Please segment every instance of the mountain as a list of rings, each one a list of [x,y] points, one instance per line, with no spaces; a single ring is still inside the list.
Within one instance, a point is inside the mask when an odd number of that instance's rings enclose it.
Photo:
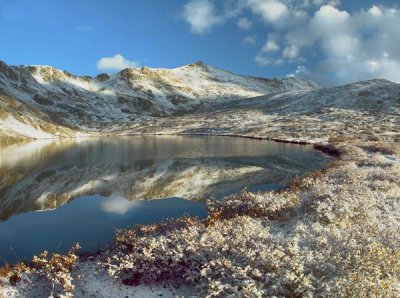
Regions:
[[[314,82],[297,78],[269,79],[239,75],[198,62],[173,69],[154,69],[146,67],[125,69],[115,74],[101,74],[95,77],[76,76],[49,66],[10,66],[0,61],[0,140],[27,138],[39,139],[44,138],[88,136],[88,135],[153,133],[160,134],[230,134],[256,136],[261,132],[273,139],[325,142],[333,129],[343,135],[357,135],[361,131],[368,131],[372,138],[378,135],[384,138],[389,135],[400,138],[400,85],[384,80],[371,80],[330,88],[321,88]],[[385,128],[386,133],[376,130],[376,123]]]
[[[115,74],[101,74],[95,77],[75,76],[67,72],[48,66],[10,66],[0,61],[0,137],[9,137],[48,138],[56,136],[74,136],[92,134],[100,131],[108,133],[119,130],[135,122],[139,122],[154,118],[180,115],[240,99],[300,90],[313,90],[320,87],[311,81],[294,78],[279,79],[269,79],[237,75],[199,62],[173,69],[154,69],[146,67],[125,69]]]
[[[400,140],[400,85],[386,80],[369,80],[331,88],[324,88],[304,90],[290,91],[250,98],[240,99],[216,104],[190,114],[177,117],[159,118],[138,124],[133,124],[123,133],[128,134],[133,133],[186,134],[202,134],[235,135],[254,137],[262,136],[281,141],[316,143],[328,143],[330,138],[356,138],[368,136],[372,140],[377,138],[388,141]]]
[[[394,114],[400,114],[400,85],[383,79],[376,79],[374,80],[364,81],[331,88],[321,88],[313,90],[305,90],[281,93],[249,99],[242,99],[227,103],[223,103],[214,107],[214,110],[240,109],[257,108],[269,114],[316,114],[321,113],[327,109],[344,109],[363,112]]]

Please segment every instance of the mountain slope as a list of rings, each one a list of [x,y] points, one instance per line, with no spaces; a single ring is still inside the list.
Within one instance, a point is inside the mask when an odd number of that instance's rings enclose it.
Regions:
[[[227,103],[223,103],[215,106],[212,110],[247,109],[258,109],[270,114],[290,114],[321,113],[326,109],[333,108],[350,110],[362,112],[393,114],[400,114],[400,85],[386,80],[375,79],[375,80],[364,81],[331,88],[322,88],[314,90],[306,90],[286,92],[249,99],[242,99]]]
[[[252,132],[261,130],[272,138],[288,140],[312,140],[326,141],[330,130],[342,131],[342,135],[350,134],[355,135],[368,130],[372,136],[382,133],[375,129],[377,123],[385,129],[385,135],[398,136],[400,128],[400,85],[384,80],[372,80],[331,88],[320,88],[313,82],[292,78],[278,80],[241,76],[198,62],[174,69],[152,69],[145,67],[138,69],[126,69],[112,75],[102,74],[95,77],[79,77],[48,66],[9,66],[0,62],[0,139],[68,137],[90,135],[146,133],[173,133],[188,134],[199,133],[252,135]]]
[[[139,133],[184,134],[202,134],[241,135],[254,137],[265,135],[272,139],[291,141],[298,141],[320,143],[327,143],[330,137],[346,138],[370,135],[370,139],[380,138],[384,140],[400,140],[400,85],[384,80],[371,80],[337,87],[313,90],[290,91],[248,99],[240,99],[235,101],[220,103],[208,108],[180,117],[159,118],[152,122],[145,122],[138,124],[133,124],[124,134]]]
[[[219,103],[240,99],[297,90],[312,90],[319,86],[310,81],[293,78],[278,80],[241,76],[198,62],[174,69],[152,69],[148,67],[125,69],[113,75],[103,74],[93,77],[79,77],[49,66],[9,66],[0,61],[0,107],[3,116],[0,120],[3,128],[1,134],[17,134],[35,138],[53,137],[55,129],[62,136],[70,136],[77,132],[86,133],[93,131],[111,132],[120,129],[133,122],[158,117],[183,114]],[[16,112],[9,103],[10,99],[26,109],[17,122],[32,125],[36,123],[49,123],[52,129],[22,129],[13,118],[7,119],[7,115],[15,116]],[[64,131],[57,126],[64,126],[68,131]]]

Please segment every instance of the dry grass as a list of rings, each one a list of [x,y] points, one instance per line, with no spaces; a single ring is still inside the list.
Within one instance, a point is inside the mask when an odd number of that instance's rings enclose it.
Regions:
[[[0,268],[0,279],[4,279],[8,280],[10,286],[17,286],[24,276],[38,276],[42,282],[51,284],[51,293],[47,293],[49,297],[73,297],[74,286],[72,283],[72,279],[71,272],[78,258],[76,252],[81,248],[76,243],[66,255],[53,254],[50,258],[46,250],[38,256],[34,256],[32,264],[19,263],[11,266],[7,264]],[[0,291],[2,286],[0,282]],[[30,279],[24,281],[29,282]]]
[[[4,265],[4,266],[0,268],[0,278],[8,278],[8,277],[11,273],[13,269],[13,267],[11,265],[8,264]]]

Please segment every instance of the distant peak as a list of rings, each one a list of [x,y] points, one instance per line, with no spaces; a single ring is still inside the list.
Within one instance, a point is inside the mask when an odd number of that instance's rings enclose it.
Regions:
[[[187,67],[198,68],[207,68],[207,64],[206,64],[202,61],[199,60],[187,65]]]
[[[151,73],[151,69],[149,67],[145,66],[144,65],[141,69],[141,71],[143,74],[147,74]]]
[[[203,61],[199,60],[197,61],[196,61],[192,63],[193,65],[202,66],[206,66],[206,65]]]
[[[376,78],[377,79],[372,79],[360,81],[355,82],[346,84],[347,85],[340,85],[337,87],[346,86],[356,86],[354,85],[362,86],[366,86],[383,85],[387,86],[389,85],[393,85],[397,84],[393,82],[386,79],[382,79]]]
[[[372,79],[364,81],[366,83],[382,83],[389,84],[393,84],[395,83],[391,81],[386,79],[376,78],[377,79]]]

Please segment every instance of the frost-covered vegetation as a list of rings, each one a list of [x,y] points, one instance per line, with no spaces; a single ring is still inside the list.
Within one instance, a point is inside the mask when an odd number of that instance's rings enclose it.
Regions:
[[[228,197],[221,201],[209,201],[209,217],[203,221],[192,218],[185,218],[157,225],[139,227],[118,232],[113,247],[90,260],[98,270],[105,270],[125,285],[151,284],[163,282],[176,286],[189,285],[198,296],[220,297],[229,295],[254,297],[259,296],[366,296],[395,297],[400,295],[400,238],[398,234],[400,227],[400,147],[398,143],[362,142],[348,140],[344,143],[335,143],[336,148],[340,151],[341,157],[324,170],[292,183],[287,189],[277,192],[244,193]],[[23,274],[24,286],[19,288],[19,294],[26,293],[30,278],[37,273]],[[87,261],[80,260],[77,266],[83,266]]]
[[[125,283],[153,282],[163,280],[193,284],[202,296],[242,295],[247,296],[298,296],[331,295],[366,297],[364,296],[400,296],[400,240],[398,232],[400,228],[400,171],[399,146],[373,145],[363,146],[341,146],[342,159],[331,165],[329,169],[297,182],[284,191],[254,194],[246,192],[228,198],[221,202],[210,202],[208,219],[204,222],[188,219],[161,226],[142,227],[139,233],[132,230],[123,231],[117,236],[114,250],[107,252],[107,258],[103,261],[112,276],[118,275]]]

